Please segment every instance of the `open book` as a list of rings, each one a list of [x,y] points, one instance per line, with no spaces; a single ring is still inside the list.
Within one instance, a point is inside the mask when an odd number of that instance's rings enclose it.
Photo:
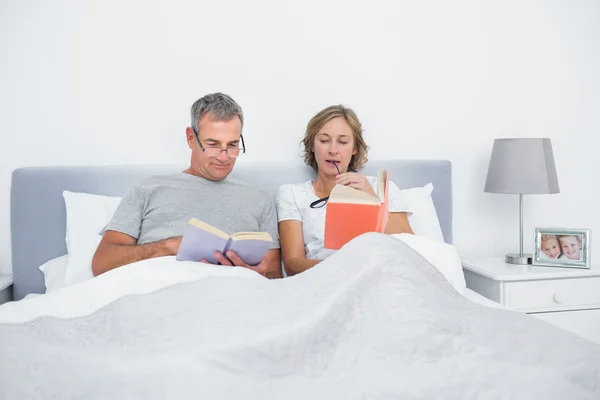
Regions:
[[[379,169],[378,174],[376,196],[367,193],[344,185],[336,185],[331,192],[326,208],[324,243],[324,248],[338,250],[350,240],[366,232],[378,232],[383,233],[387,224],[388,216],[388,196],[389,170]]]
[[[270,234],[266,232],[240,232],[229,235],[217,228],[195,218],[191,218],[184,230],[182,239],[176,259],[182,261],[199,261],[204,260],[217,265],[218,261],[214,256],[215,251],[224,254],[231,249],[247,264],[254,266],[260,263],[266,253],[272,246],[272,238]]]

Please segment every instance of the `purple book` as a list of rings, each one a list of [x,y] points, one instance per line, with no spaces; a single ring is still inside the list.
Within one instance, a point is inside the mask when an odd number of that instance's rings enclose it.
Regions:
[[[268,232],[240,232],[230,235],[208,224],[194,218],[192,218],[185,229],[176,259],[180,261],[199,261],[204,259],[213,264],[219,264],[214,255],[215,251],[224,254],[229,250],[234,251],[245,263],[253,266],[258,264],[263,258],[265,254],[272,246],[272,238]]]

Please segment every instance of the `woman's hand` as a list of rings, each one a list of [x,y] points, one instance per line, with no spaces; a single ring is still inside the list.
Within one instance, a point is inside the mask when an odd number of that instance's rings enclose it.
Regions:
[[[347,172],[337,175],[336,179],[336,183],[351,187],[365,192],[370,194],[376,197],[376,193],[364,175],[357,173]]]

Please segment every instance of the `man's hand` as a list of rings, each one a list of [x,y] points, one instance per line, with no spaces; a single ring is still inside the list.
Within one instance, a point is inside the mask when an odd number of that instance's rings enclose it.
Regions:
[[[167,250],[169,251],[170,255],[177,255],[181,243],[182,237],[183,236],[179,236],[177,237],[173,237],[166,239],[164,244]]]
[[[215,252],[214,257],[223,265],[244,267],[250,269],[251,269],[270,279],[277,278],[282,278],[280,253],[280,249],[272,249],[267,252],[265,256],[258,265],[252,266],[246,263],[234,252],[230,250],[226,254],[226,256],[219,252]],[[205,260],[201,261],[205,263],[209,262]]]

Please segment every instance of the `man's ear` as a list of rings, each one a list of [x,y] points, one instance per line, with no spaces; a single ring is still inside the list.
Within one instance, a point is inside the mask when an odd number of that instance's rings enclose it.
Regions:
[[[195,138],[195,134],[192,128],[191,127],[187,127],[186,130],[186,137],[189,148],[192,149],[194,145]]]

